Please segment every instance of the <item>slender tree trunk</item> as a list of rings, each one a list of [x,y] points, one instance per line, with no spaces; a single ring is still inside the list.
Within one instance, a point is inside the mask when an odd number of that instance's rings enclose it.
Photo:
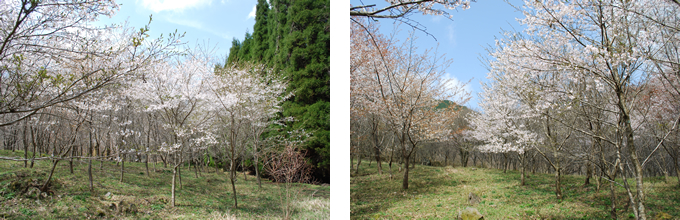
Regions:
[[[359,174],[359,168],[362,161],[362,156],[361,158],[362,154],[360,152],[358,155],[358,160],[355,171],[355,176]]]
[[[180,162],[177,168],[179,183],[180,189],[183,189],[182,176],[181,172],[182,168],[181,166],[182,164],[182,160],[180,160]]]
[[[235,180],[236,176],[235,169],[235,159],[233,155],[234,151],[233,146],[232,147],[232,155],[230,169],[230,177],[232,188],[234,204],[234,208],[237,208],[237,198],[235,186]]]
[[[522,153],[518,156],[520,157],[521,175],[521,186],[524,186],[525,184],[525,153]]]
[[[50,182],[53,175],[53,174],[58,162],[59,162],[59,159],[55,159],[54,161],[53,159],[53,164],[47,179],[41,188],[40,191],[45,192]]]
[[[23,136],[24,150],[24,166],[25,168],[28,167],[28,147],[27,132],[28,126],[27,128],[26,124],[28,121],[27,119],[24,126]]]
[[[93,185],[92,166],[93,147],[92,140],[92,131],[90,131],[89,134],[89,148],[88,152],[89,156],[88,161],[88,177],[89,181],[90,191],[93,191]],[[90,126],[91,128],[91,124],[90,122]]]
[[[257,152],[254,158],[255,160],[254,165],[255,163],[255,172],[258,184],[258,188],[261,189],[262,187],[261,182],[261,178],[259,174],[259,160]]]
[[[149,157],[148,150],[145,155],[146,155],[145,161],[145,165],[147,177],[150,177],[149,167],[148,165]]]
[[[123,182],[124,178],[124,165],[125,161],[124,157],[121,157],[121,166],[122,164],[121,169],[120,182]]]
[[[620,111],[620,122],[623,123],[624,131],[624,135],[626,139],[626,144],[628,148],[628,153],[633,164],[635,181],[636,183],[637,203],[638,215],[636,216],[638,220],[646,220],[646,213],[644,205],[645,198],[643,181],[642,178],[643,173],[641,164],[636,151],[636,147],[634,143],[634,135],[628,110],[626,106],[626,100],[624,92],[620,90],[617,90],[618,100],[617,104]]]
[[[73,156],[70,158],[69,159],[69,169],[71,174],[73,174],[74,173],[73,168],[73,158],[72,158],[74,156],[75,150],[74,150],[72,151],[71,152],[71,156]]]
[[[583,187],[584,187],[590,184],[590,179],[592,176],[592,167],[589,161],[586,161],[586,178]]]
[[[375,158],[377,165],[379,175],[382,175],[382,166],[380,154],[380,149],[378,145],[374,146],[374,150]]]
[[[405,161],[403,181],[402,183],[402,187],[404,190],[408,189],[408,182],[409,164],[409,158],[406,158]]]
[[[174,207],[175,207],[176,203],[175,204],[176,199],[175,198],[176,180],[177,172],[178,165],[175,165],[173,168],[172,184],[171,189],[171,206]]]
[[[555,177],[556,197],[558,200],[562,200],[563,196],[562,198],[561,183],[561,169],[558,164],[558,167],[556,168]]]
[[[35,134],[34,130],[31,126],[30,130],[31,132],[31,138],[33,147],[32,150],[32,156],[30,164],[30,168],[33,168],[34,164],[34,160],[36,156],[36,150],[37,146]]]

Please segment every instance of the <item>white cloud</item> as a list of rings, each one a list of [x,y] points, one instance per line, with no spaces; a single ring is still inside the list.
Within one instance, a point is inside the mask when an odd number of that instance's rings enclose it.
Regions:
[[[452,25],[448,25],[447,28],[448,31],[447,36],[450,44],[454,49],[457,45],[456,36],[455,28],[455,25],[451,24]]]
[[[193,0],[189,1],[185,0],[141,0],[142,6],[157,13],[163,11],[182,11],[189,8],[196,8],[207,5],[211,4],[212,0]]]
[[[256,5],[255,5],[250,13],[249,13],[247,18],[249,19],[250,18],[255,18],[256,14]]]

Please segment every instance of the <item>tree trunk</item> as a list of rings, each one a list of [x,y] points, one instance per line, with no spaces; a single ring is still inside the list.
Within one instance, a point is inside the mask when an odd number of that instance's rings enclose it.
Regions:
[[[31,141],[33,146],[32,151],[32,156],[30,164],[30,168],[33,168],[34,164],[34,160],[36,156],[36,150],[37,146],[35,133],[33,127],[30,127],[31,135]]]
[[[232,148],[232,155],[230,169],[230,178],[232,187],[234,204],[234,208],[237,208],[237,198],[235,186],[235,180],[236,176],[235,169],[235,159],[233,156],[233,146]]]
[[[50,182],[53,175],[53,174],[58,162],[59,162],[59,159],[55,159],[57,160],[53,160],[53,165],[51,169],[47,179],[41,188],[40,191],[45,192],[49,183]]]
[[[629,150],[629,155],[634,166],[634,171],[636,186],[637,196],[637,200],[638,214],[637,219],[642,220],[646,220],[646,213],[644,203],[646,196],[644,192],[643,178],[643,174],[642,167],[637,154],[635,144],[634,146],[633,131],[630,123],[630,119],[626,116],[624,119],[625,121],[627,137],[627,146]]]
[[[586,161],[586,178],[583,187],[584,187],[590,184],[590,179],[592,176],[592,167],[589,161]]]
[[[121,169],[120,182],[123,182],[124,174],[125,170],[124,172],[124,161],[125,163],[124,157],[121,157],[121,165],[122,163]]]
[[[172,184],[171,189],[171,206],[174,207],[175,207],[176,203],[175,202],[175,197],[176,181],[177,169],[178,165],[175,165],[173,168]]]
[[[377,164],[378,172],[379,175],[382,175],[382,166],[380,154],[380,148],[377,146],[375,146],[374,149],[375,159]]]
[[[89,156],[88,161],[88,177],[89,181],[90,191],[93,191],[93,184],[92,169],[92,165],[93,147],[94,147],[92,144],[92,133],[90,130],[89,135],[89,148],[88,152]],[[90,125],[91,127],[91,124]]]
[[[557,200],[562,200],[561,183],[561,169],[558,164],[558,167],[556,167],[555,178],[555,184],[556,192],[555,190]]]
[[[28,129],[26,125],[24,125],[23,139],[24,147],[24,166],[25,168],[28,167],[28,150],[27,129]],[[27,122],[29,120],[26,120],[26,124]]]
[[[72,174],[74,173],[73,168],[73,158],[70,158],[69,161],[69,169],[71,174]],[[72,153],[73,155],[73,150]]]
[[[408,189],[408,182],[409,164],[409,158],[405,158],[404,174],[403,178],[402,187],[404,190]]]
[[[526,165],[525,156],[526,156],[525,153],[522,153],[518,156],[520,157],[521,175],[521,184],[519,185],[524,186],[525,184],[525,163]]]
[[[146,156],[145,165],[147,177],[150,177],[149,166],[148,167],[149,155],[147,151]]]
[[[358,157],[358,162],[356,166],[355,172],[355,176],[359,174],[359,168],[362,160],[361,156],[362,156],[359,152]]]
[[[261,178],[259,174],[259,159],[257,153],[256,154],[254,158],[255,160],[254,165],[255,163],[255,172],[258,184],[258,188],[261,189],[262,187],[261,182]]]

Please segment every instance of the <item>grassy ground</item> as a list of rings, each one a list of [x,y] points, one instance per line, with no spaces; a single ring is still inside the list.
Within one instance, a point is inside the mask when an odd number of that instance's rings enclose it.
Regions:
[[[526,178],[526,186],[520,186],[520,174],[516,171],[509,171],[504,174],[502,170],[478,168],[417,166],[409,172],[409,190],[401,190],[403,174],[395,171],[394,179],[390,180],[387,166],[383,163],[384,175],[378,175],[376,162],[369,166],[369,161],[363,161],[359,171],[359,176],[351,176],[351,219],[455,219],[459,210],[469,207],[467,199],[470,192],[474,193],[481,198],[481,202],[474,206],[488,219],[606,219],[609,215],[608,207],[611,203],[608,184],[597,193],[594,183],[583,188],[585,177],[567,175],[563,177],[563,201],[556,200],[554,193],[554,175],[546,174],[536,174]],[[644,179],[647,194],[646,205],[648,219],[680,219],[680,190],[676,187],[678,183],[675,177],[666,184],[662,178]],[[618,208],[624,207],[628,197],[622,187],[618,187]],[[618,211],[618,219],[628,219],[632,214],[632,209]]]
[[[23,193],[17,189],[22,184],[42,184],[47,177],[52,163],[48,161],[37,162],[33,169],[23,167],[23,162],[0,160],[0,219],[51,219],[60,218],[79,219],[94,218],[117,219],[231,219],[240,218],[253,219],[257,218],[272,219],[284,218],[284,207],[292,207],[291,219],[328,219],[330,215],[330,186],[323,186],[304,184],[294,184],[291,189],[296,195],[287,206],[283,196],[282,185],[263,180],[262,190],[258,189],[256,179],[250,175],[245,181],[243,174],[238,175],[236,186],[239,208],[233,208],[231,185],[228,179],[227,173],[215,173],[214,167],[210,173],[201,173],[197,179],[193,170],[182,169],[182,179],[183,187],[176,190],[177,207],[169,206],[172,172],[170,168],[163,169],[161,164],[156,165],[158,172],[154,172],[150,163],[151,176],[147,177],[146,170],[143,163],[125,163],[125,174],[124,181],[120,182],[120,167],[111,162],[104,162],[103,170],[99,169],[99,162],[93,162],[94,191],[90,191],[87,173],[87,163],[74,161],[74,175],[69,172],[68,161],[60,161],[56,168],[50,194],[46,197],[36,196],[35,190],[31,189]],[[22,156],[23,152],[0,151],[1,156]],[[110,197],[105,195],[110,192]]]

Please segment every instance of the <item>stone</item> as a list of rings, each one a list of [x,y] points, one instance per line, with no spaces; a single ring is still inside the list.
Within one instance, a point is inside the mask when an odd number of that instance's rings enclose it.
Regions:
[[[458,218],[462,220],[475,220],[484,219],[483,215],[476,209],[471,207],[467,207],[467,208],[460,212],[459,213]]]
[[[475,205],[479,203],[480,203],[481,199],[478,196],[471,192],[472,193],[469,193],[468,197],[468,201],[470,205]]]
[[[111,192],[107,192],[105,195],[106,200],[107,199],[111,199],[113,195]]]

